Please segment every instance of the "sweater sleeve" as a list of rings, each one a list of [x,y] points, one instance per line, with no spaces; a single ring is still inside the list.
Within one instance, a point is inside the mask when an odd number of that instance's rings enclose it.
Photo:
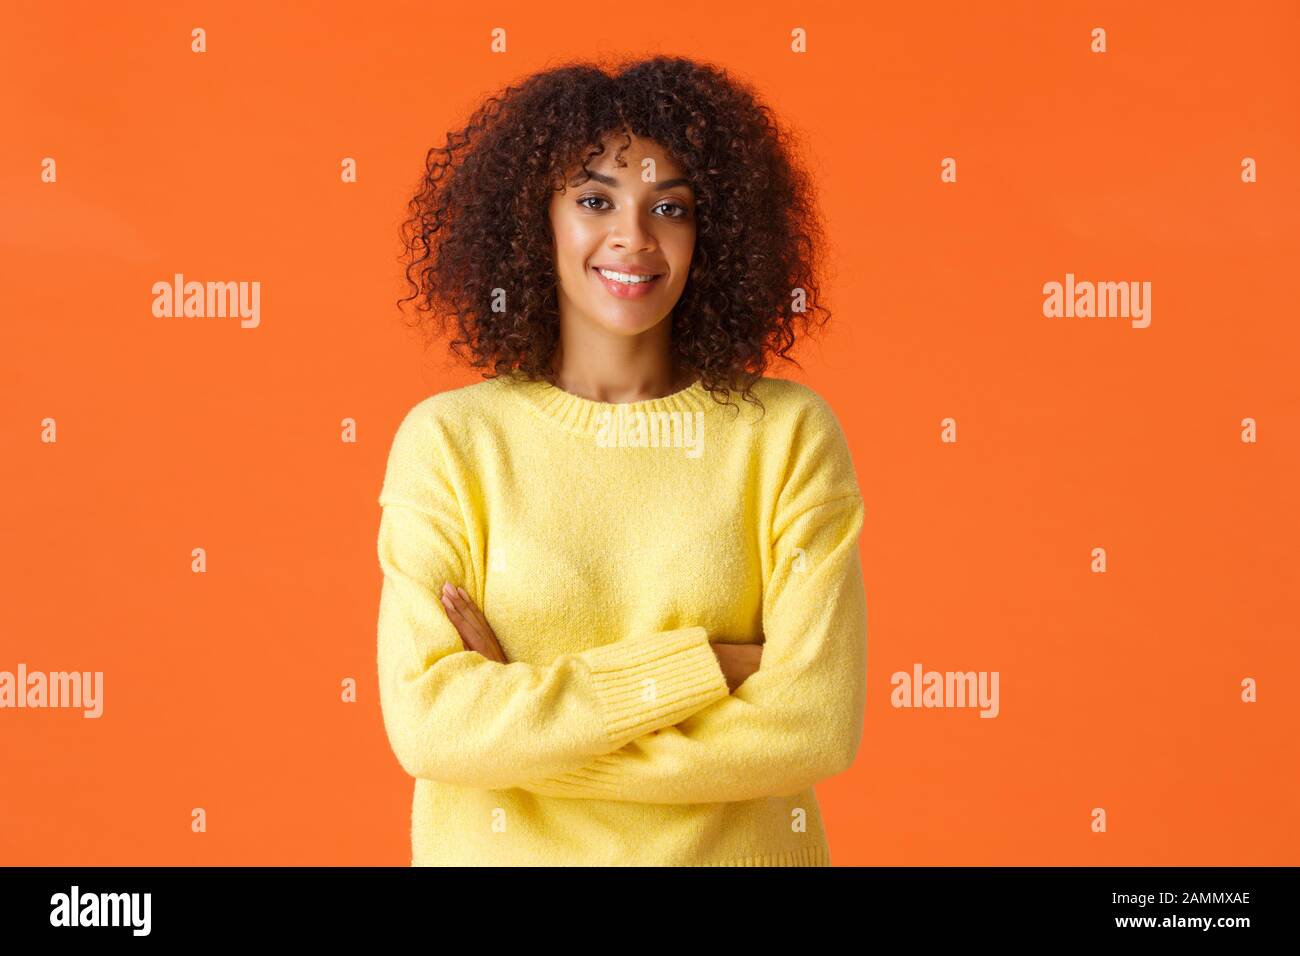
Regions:
[[[731,696],[710,704],[677,724],[649,732],[573,771],[527,782],[523,788],[542,795],[668,804],[736,801],[774,795],[792,795],[851,767],[862,736],[866,669],[866,602],[858,543],[865,510],[839,428],[827,426],[794,473],[774,527],[770,568],[764,587],[763,610],[764,651],[759,669],[742,683]],[[807,496],[829,489],[848,492],[810,503]],[[817,478],[801,478],[799,472],[816,468]]]
[[[378,558],[384,575],[379,604],[377,657],[379,697],[385,731],[400,765],[411,776],[482,789],[502,789],[577,767],[644,734],[675,723],[728,694],[727,682],[702,626],[633,635],[583,652],[562,655],[544,667],[524,662],[498,663],[466,648],[439,601],[442,584],[473,580],[463,507],[473,495],[461,495],[439,466],[441,437],[418,407],[398,426],[379,503],[383,506],[378,537]]]

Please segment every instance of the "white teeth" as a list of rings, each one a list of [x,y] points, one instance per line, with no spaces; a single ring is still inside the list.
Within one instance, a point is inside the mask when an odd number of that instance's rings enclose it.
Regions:
[[[629,284],[637,284],[650,281],[657,277],[653,276],[633,275],[599,269],[597,271],[603,276],[609,279]]]

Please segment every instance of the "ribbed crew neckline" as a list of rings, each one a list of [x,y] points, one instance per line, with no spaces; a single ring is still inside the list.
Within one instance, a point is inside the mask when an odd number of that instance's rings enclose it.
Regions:
[[[707,410],[712,403],[710,394],[699,379],[685,388],[661,397],[624,403],[612,403],[593,400],[576,395],[543,380],[530,380],[517,375],[506,374],[497,378],[504,386],[512,390],[527,404],[545,418],[576,434],[592,434],[611,416],[626,416],[638,413],[691,412]]]

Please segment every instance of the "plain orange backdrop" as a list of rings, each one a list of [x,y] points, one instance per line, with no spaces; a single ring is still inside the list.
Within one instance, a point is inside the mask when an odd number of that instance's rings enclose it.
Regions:
[[[850,439],[868,512],[862,543],[868,603],[869,701],[855,768],[817,787],[836,864],[1297,864],[1297,663],[1300,404],[1295,273],[1300,172],[1300,9],[1296,4],[966,3],[668,3],[569,10],[531,4],[372,3],[6,4],[0,31],[3,461],[0,669],[105,671],[103,718],[56,710],[0,711],[0,864],[408,864],[411,785],[383,736],[375,679],[378,495],[390,440],[403,414],[423,396],[479,380],[476,372],[424,354],[394,304],[404,293],[396,229],[426,153],[486,95],[534,70],[591,54],[676,53],[712,61],[748,79],[804,138],[831,234],[828,337],[768,373],[807,382],[833,405]],[[928,669],[999,671],[1002,713],[891,708],[889,675],[919,662]],[[262,282],[262,322],[153,318],[151,285],[178,272],[195,279]],[[1152,323],[1042,317],[1042,286],[1070,272],[1080,280],[1152,282]],[[190,572],[191,548],[207,549],[208,573]],[[1092,548],[1107,548],[1109,572],[1090,572]],[[359,702],[339,702],[343,678],[358,680]],[[359,182],[340,182],[342,158],[357,159]],[[40,182],[42,158],[57,159],[58,183]],[[939,181],[942,158],[958,160],[958,182]],[[1242,678],[1258,680],[1258,703],[1240,701]],[[1259,443],[1240,442],[1244,417],[1258,421]],[[189,51],[193,27],[207,29],[207,53]],[[489,51],[492,28],[506,28],[507,53]],[[340,442],[342,419],[358,421],[358,443]],[[1091,808],[1106,808],[1108,832],[1091,832]],[[958,443],[939,442],[945,417],[958,421]],[[38,440],[45,417],[57,420],[57,444]],[[1245,156],[1258,161],[1259,182],[1240,181]],[[807,30],[807,53],[790,52],[793,28]],[[193,807],[207,810],[207,832],[190,832]],[[1089,51],[1095,27],[1107,30],[1108,52]]]

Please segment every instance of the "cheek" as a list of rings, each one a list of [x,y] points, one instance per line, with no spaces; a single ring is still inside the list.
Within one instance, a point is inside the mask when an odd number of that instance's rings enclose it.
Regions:
[[[585,271],[586,260],[590,257],[595,241],[589,229],[581,223],[561,221],[553,225],[557,266],[560,271],[576,275]]]
[[[674,265],[680,268],[687,268],[693,256],[696,236],[695,229],[680,229],[665,239],[665,252],[672,258]]]
[[[694,234],[693,230],[690,234],[676,237],[670,249],[665,250],[669,255],[675,275],[675,285],[684,285],[689,275],[694,252]]]

